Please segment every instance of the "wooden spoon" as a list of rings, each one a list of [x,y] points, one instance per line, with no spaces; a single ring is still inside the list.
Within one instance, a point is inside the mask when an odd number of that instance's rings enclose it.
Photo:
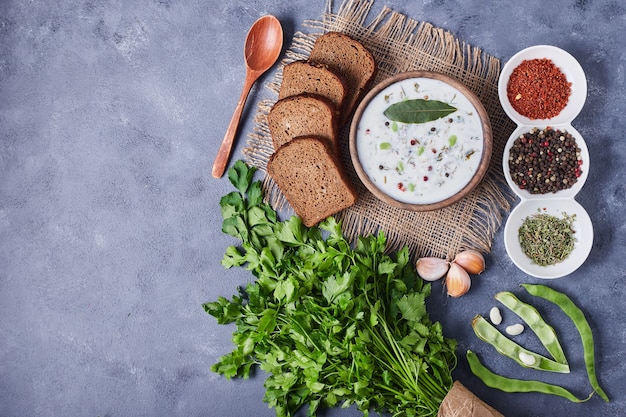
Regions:
[[[244,52],[244,56],[246,67],[246,75],[242,92],[214,163],[212,171],[213,178],[221,178],[226,168],[234,142],[238,126],[247,97],[253,85],[261,75],[274,65],[280,54],[283,43],[283,34],[282,27],[278,19],[270,14],[258,19],[252,26],[246,37]]]

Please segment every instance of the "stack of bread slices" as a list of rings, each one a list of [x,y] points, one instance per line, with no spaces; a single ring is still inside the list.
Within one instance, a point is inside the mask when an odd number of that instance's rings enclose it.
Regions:
[[[268,114],[268,125],[275,150],[268,162],[268,172],[304,224],[310,227],[330,216],[357,203],[357,195],[347,177],[340,156],[339,129],[348,121],[358,102],[376,74],[376,65],[372,54],[359,42],[344,34],[337,32],[329,32],[317,38],[308,60],[296,61],[284,66],[278,100]]]

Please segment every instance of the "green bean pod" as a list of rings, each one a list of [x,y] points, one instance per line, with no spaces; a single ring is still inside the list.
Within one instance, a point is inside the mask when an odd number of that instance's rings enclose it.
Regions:
[[[568,365],[568,363],[561,345],[558,339],[554,328],[547,323],[540,314],[535,307],[521,301],[514,295],[510,292],[501,292],[495,295],[495,299],[501,303],[521,318],[537,336],[543,345],[552,356],[556,362]]]
[[[521,284],[531,295],[542,298],[555,304],[571,319],[578,331],[582,342],[584,359],[588,376],[590,383],[594,390],[604,401],[609,402],[608,396],[600,386],[597,378],[595,366],[595,351],[592,331],[583,311],[566,295],[551,288],[544,285],[532,284]]]
[[[510,393],[529,392],[535,392],[559,396],[567,399],[570,401],[578,403],[586,401],[590,399],[593,393],[584,399],[580,399],[566,389],[560,386],[546,383],[541,381],[513,379],[496,374],[491,371],[482,364],[475,353],[468,349],[466,356],[471,371],[489,387],[498,389],[502,391]]]
[[[504,335],[483,317],[477,314],[472,321],[472,326],[475,333],[480,339],[492,345],[501,354],[514,360],[523,367],[547,371],[563,373],[570,373],[569,365],[557,362],[524,348]],[[532,363],[522,360],[522,356],[532,359]]]

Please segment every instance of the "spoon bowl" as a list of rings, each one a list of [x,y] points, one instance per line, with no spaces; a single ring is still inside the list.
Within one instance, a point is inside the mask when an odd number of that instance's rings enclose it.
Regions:
[[[283,42],[283,32],[282,27],[278,19],[270,14],[258,19],[251,27],[246,37],[244,48],[244,56],[246,68],[246,74],[242,92],[227,130],[213,165],[212,174],[214,178],[219,178],[223,175],[230,156],[245,103],[252,87],[259,77],[273,66],[281,53]]]
[[[247,36],[244,49],[245,62],[248,70],[264,72],[274,65],[282,49],[283,37],[282,29],[279,20],[270,14],[261,18],[255,22]]]

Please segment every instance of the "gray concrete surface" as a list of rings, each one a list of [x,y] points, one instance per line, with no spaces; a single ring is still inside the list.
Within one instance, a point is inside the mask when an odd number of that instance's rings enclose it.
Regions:
[[[222,234],[218,199],[231,190],[228,180],[211,178],[211,166],[245,79],[242,52],[246,29],[261,15],[273,13],[284,23],[286,45],[305,20],[320,18],[326,4],[323,0],[268,1],[92,0],[0,1],[0,417],[97,416],[274,416],[263,402],[263,373],[247,381],[228,381],[208,370],[211,364],[230,350],[232,326],[220,326],[202,310],[201,303],[233,294],[236,286],[253,279],[245,270],[224,270],[219,262],[227,245],[234,243]],[[596,236],[590,257],[577,272],[548,284],[571,295],[586,312],[596,335],[598,377],[613,401],[606,405],[597,397],[584,404],[573,404],[559,398],[532,394],[504,394],[486,387],[469,372],[463,356],[466,349],[482,349],[468,324],[474,314],[489,311],[496,291],[516,289],[521,282],[540,282],[518,271],[506,255],[500,229],[487,260],[488,268],[465,298],[447,300],[437,283],[430,301],[432,318],[442,321],[446,334],[459,340],[459,364],[454,376],[507,416],[626,416],[626,206],[626,124],[625,117],[626,11],[623,2],[615,0],[527,1],[375,0],[374,12],[386,5],[409,16],[447,29],[461,39],[504,61],[525,46],[547,43],[566,49],[580,61],[588,77],[588,100],[574,126],[587,139],[592,165],[587,184],[576,199],[590,212]],[[545,380],[567,386],[582,396],[589,391],[575,329],[553,310],[549,311],[575,370],[569,375],[548,375]],[[246,134],[251,131],[254,104],[270,93],[261,85],[273,75],[271,71],[251,93],[235,155],[240,157]],[[335,409],[321,415],[358,416],[356,409]],[[505,360],[492,355],[496,369],[507,370]]]

